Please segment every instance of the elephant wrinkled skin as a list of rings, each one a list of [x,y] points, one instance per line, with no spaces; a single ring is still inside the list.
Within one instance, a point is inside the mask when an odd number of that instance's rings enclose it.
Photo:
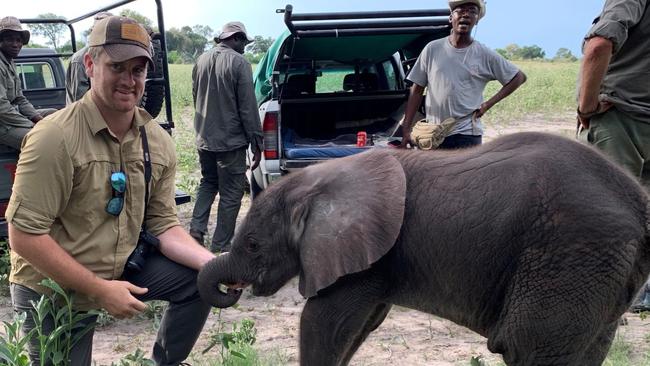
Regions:
[[[426,152],[382,149],[313,166],[288,176],[266,190],[253,203],[234,240],[231,252],[207,264],[198,276],[202,297],[215,305],[229,306],[238,300],[238,293],[217,291],[217,284],[251,285],[253,295],[270,296],[296,275],[300,276],[299,290],[308,300],[301,315],[300,356],[302,365],[346,365],[370,332],[380,325],[394,303],[447,318],[487,337],[490,351],[502,354],[507,365],[601,365],[608,351],[620,317],[627,309],[650,272],[650,245],[648,196],[638,183],[594,149],[562,137],[538,133],[521,133],[503,137],[482,146],[468,150]]]

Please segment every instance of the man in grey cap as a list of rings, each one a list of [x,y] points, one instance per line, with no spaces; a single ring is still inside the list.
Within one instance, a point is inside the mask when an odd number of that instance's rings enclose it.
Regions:
[[[88,44],[73,54],[70,59],[66,72],[66,104],[70,104],[80,99],[90,88],[89,80],[84,65],[84,57],[88,50]],[[99,12],[94,17],[94,25],[100,20],[113,15],[108,12]]]
[[[190,227],[190,234],[202,244],[206,233],[211,207],[218,193],[219,201],[216,226],[210,247],[210,251],[228,251],[234,233],[235,225],[245,188],[246,150],[250,144],[253,155],[250,169],[255,169],[259,163],[263,146],[262,130],[254,93],[251,64],[242,56],[246,45],[252,41],[241,22],[229,22],[223,26],[221,33],[215,39],[217,46],[199,57],[192,73],[195,112],[194,125],[197,136],[196,140],[202,176],[197,195]]]
[[[46,290],[40,283],[47,276],[75,294],[73,307],[80,311],[103,309],[116,318],[131,318],[146,308],[144,301],[161,300],[169,302],[153,346],[152,357],[157,365],[178,365],[187,358],[202,329],[211,308],[200,299],[196,283],[197,271],[215,255],[196,243],[180,224],[174,203],[176,155],[172,139],[138,104],[143,94],[148,63],[152,63],[149,34],[140,24],[130,18],[111,16],[96,23],[89,37],[89,49],[83,60],[92,86],[82,99],[38,123],[25,138],[17,169],[11,198],[6,212],[11,248],[10,290],[15,311],[27,313],[24,331],[34,328],[32,305]],[[60,360],[61,364],[91,366],[93,333],[96,315],[83,320],[70,339],[80,338],[72,348],[69,360]],[[28,350],[32,364],[39,364],[39,340],[33,337]],[[49,317],[44,324],[46,333],[53,330],[53,322]],[[82,334],[85,325],[91,331]]]
[[[516,90],[526,79],[525,75],[514,65],[492,50],[472,38],[471,32],[485,14],[485,4],[483,0],[448,0],[451,13],[449,20],[452,28],[450,36],[430,42],[423,50],[406,79],[413,81],[402,127],[403,138],[401,146],[405,147],[410,143],[411,129],[414,117],[420,105],[425,87],[429,88],[426,97],[426,122],[439,124],[450,117],[457,120],[454,128],[438,148],[445,149],[464,148],[482,143],[482,125],[480,119],[489,109]],[[483,100],[483,91],[490,80],[498,80],[503,86],[498,92],[486,101]]]
[[[29,42],[31,32],[22,29],[20,21],[14,17],[9,16],[0,19],[0,143],[19,150],[24,136],[29,132],[36,122],[40,121],[43,117],[40,111],[36,110],[32,104],[25,98],[22,92],[21,83],[13,59],[17,57],[23,46]]]

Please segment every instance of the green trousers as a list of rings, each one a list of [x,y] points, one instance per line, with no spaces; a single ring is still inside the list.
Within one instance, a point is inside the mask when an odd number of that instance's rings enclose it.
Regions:
[[[578,135],[578,139],[593,145],[638,178],[650,194],[650,123],[637,120],[613,107],[605,113],[592,118],[588,129],[581,130]]]

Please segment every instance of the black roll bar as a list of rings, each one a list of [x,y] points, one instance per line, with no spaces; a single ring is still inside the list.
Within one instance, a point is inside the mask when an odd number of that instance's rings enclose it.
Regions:
[[[408,10],[361,12],[344,12],[310,13],[297,14],[293,13],[293,6],[289,4],[283,9],[277,9],[275,13],[283,13],[286,26],[295,37],[314,37],[360,35],[383,34],[403,34],[429,32],[438,32],[450,27],[449,21],[450,9]]]

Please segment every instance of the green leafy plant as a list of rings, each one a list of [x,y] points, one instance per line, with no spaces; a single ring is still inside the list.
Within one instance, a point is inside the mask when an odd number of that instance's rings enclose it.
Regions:
[[[40,284],[52,290],[52,294],[48,296],[44,295],[36,302],[31,302],[34,308],[33,315],[35,324],[34,333],[39,346],[40,365],[46,365],[48,360],[55,364],[68,364],[71,349],[83,336],[93,328],[93,324],[85,325],[84,320],[95,315],[90,313],[80,312],[73,309],[73,296],[66,293],[57,283],[50,279],[45,279]],[[44,326],[48,321],[48,316],[52,320],[53,328],[51,332],[47,332]]]
[[[73,309],[73,296],[68,294],[53,280],[45,279],[40,284],[52,290],[51,295],[42,295],[38,301],[32,301],[33,308],[32,315],[34,322],[34,328],[27,333],[21,336],[21,331],[26,319],[26,313],[17,314],[12,323],[4,322],[5,336],[0,339],[0,359],[10,366],[21,366],[30,364],[27,354],[29,342],[35,339],[39,348],[40,365],[52,364],[61,365],[68,365],[72,348],[86,333],[92,329],[93,325],[84,323],[87,318],[94,316],[94,314],[77,311]]]
[[[142,318],[148,319],[153,321],[153,329],[158,331],[164,313],[167,308],[168,304],[167,302],[158,300],[154,300],[146,302],[146,307],[143,312],[138,316]]]
[[[219,319],[218,323],[219,325],[216,330],[211,332],[209,345],[203,350],[203,354],[205,354],[218,344],[221,344],[220,354],[223,365],[231,365],[238,364],[237,359],[242,360],[249,360],[252,356],[256,357],[256,353],[251,346],[256,342],[257,329],[253,320],[245,318],[238,323],[233,323],[231,332],[222,332],[223,324],[221,321],[221,312],[219,309],[218,314]]]
[[[20,313],[15,316],[13,322],[3,322],[4,328],[4,336],[0,340],[0,360],[1,360],[11,366],[29,366],[29,361],[26,350],[27,348],[27,344],[32,336],[33,332],[26,334],[21,337],[20,332],[26,318],[26,313]]]
[[[8,288],[9,282],[8,282],[10,270],[11,270],[10,255],[8,245],[6,240],[2,240],[0,243],[0,290],[0,294],[2,292],[6,293]]]
[[[146,358],[144,352],[138,348],[135,352],[127,355],[120,360],[119,363],[112,363],[111,366],[151,366],[155,365],[154,361],[150,359]]]

